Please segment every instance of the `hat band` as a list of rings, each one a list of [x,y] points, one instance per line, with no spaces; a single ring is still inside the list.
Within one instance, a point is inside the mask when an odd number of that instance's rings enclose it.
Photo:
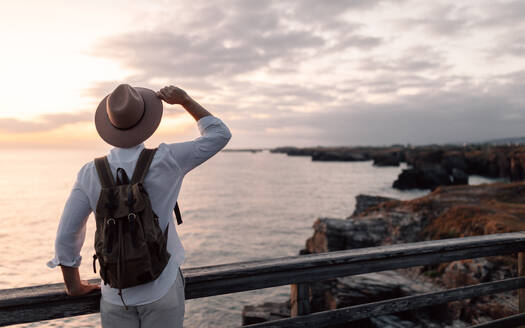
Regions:
[[[113,127],[117,129],[122,131],[131,129],[138,125],[141,121],[143,118],[145,114],[146,110],[144,109],[141,116],[136,122],[136,123],[129,127],[125,128],[120,128],[114,125],[108,117],[108,120]]]

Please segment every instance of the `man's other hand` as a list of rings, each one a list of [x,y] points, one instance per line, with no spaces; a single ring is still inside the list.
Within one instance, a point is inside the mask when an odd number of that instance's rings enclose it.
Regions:
[[[92,284],[84,280],[81,280],[79,284],[76,284],[70,288],[66,288],[66,293],[70,296],[81,296],[89,293],[96,290],[100,290],[100,285],[96,284]]]

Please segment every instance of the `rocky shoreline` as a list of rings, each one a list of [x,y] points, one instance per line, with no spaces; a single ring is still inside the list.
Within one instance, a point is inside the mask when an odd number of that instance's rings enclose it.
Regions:
[[[283,147],[271,149],[272,153],[284,153],[290,156],[310,156],[313,161],[373,161],[374,166],[398,166],[402,163],[406,163],[410,168],[403,170],[397,180],[393,183],[393,187],[401,190],[412,189],[434,189],[439,186],[468,184],[468,175],[477,175],[492,178],[504,178],[510,181],[522,181],[525,177],[525,146],[515,145],[511,146],[497,145],[467,145],[463,146],[449,145],[436,145],[412,147],[397,145],[386,147],[313,147],[307,148]]]
[[[345,219],[329,218],[319,218],[313,225],[314,233],[306,242],[305,248],[300,254],[315,253],[437,239],[519,231],[525,229],[525,208],[522,204],[525,194],[525,182],[484,184],[475,186],[466,185],[438,187],[428,195],[409,201],[366,195],[359,195],[354,213]],[[433,266],[419,267],[366,274],[317,282],[311,285],[311,310],[321,311],[380,300],[445,289],[512,277],[517,273],[515,255],[456,261]],[[464,327],[517,313],[517,291],[507,293],[485,296],[473,299],[448,303],[442,306],[377,317],[344,325],[344,327]],[[246,306],[243,311],[243,325],[289,316],[290,304],[286,303],[271,303],[255,306]]]

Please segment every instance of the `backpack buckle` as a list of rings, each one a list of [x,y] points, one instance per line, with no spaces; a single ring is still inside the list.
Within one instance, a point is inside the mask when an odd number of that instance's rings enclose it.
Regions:
[[[136,219],[136,214],[134,213],[129,213],[128,216],[128,221],[131,222]]]
[[[116,222],[114,218],[109,218],[108,220],[107,218],[106,224],[116,224]]]

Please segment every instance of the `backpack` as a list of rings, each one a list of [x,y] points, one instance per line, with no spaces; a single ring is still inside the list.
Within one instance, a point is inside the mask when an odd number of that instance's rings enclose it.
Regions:
[[[124,169],[118,167],[115,182],[106,156],[95,159],[95,166],[102,186],[95,213],[96,224],[95,243],[95,254],[93,258],[93,269],[96,274],[96,261],[98,257],[100,268],[99,273],[105,284],[109,284],[113,288],[118,288],[120,297],[127,310],[122,295],[122,289],[146,283],[155,280],[167,265],[170,255],[166,248],[168,232],[168,228],[163,232],[159,225],[158,217],[153,210],[148,194],[144,187],[144,180],[155,153],[157,149],[143,149],[137,161],[132,177],[130,181]],[[178,224],[182,223],[177,202],[174,209]]]

